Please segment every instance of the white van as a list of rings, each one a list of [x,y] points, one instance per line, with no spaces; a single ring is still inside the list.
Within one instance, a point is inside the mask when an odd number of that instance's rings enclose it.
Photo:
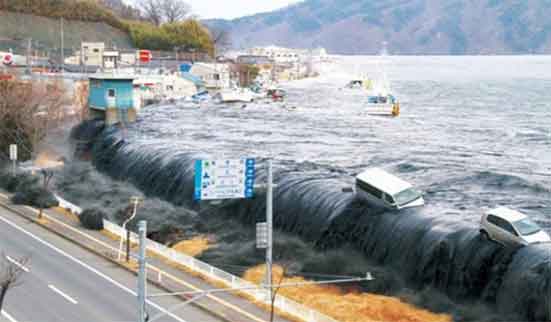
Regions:
[[[389,209],[401,209],[411,207],[424,206],[424,201],[422,193],[414,188],[411,184],[379,168],[371,168],[356,176],[356,193],[359,198],[366,201],[370,204]]]
[[[548,242],[551,241],[551,237],[526,215],[514,210],[504,207],[500,207],[490,210],[482,215],[481,222],[480,232],[484,238],[493,240],[501,244],[520,245],[526,245],[536,243]]]

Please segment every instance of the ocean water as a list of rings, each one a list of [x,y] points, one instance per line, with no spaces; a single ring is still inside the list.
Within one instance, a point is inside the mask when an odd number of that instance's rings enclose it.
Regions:
[[[217,246],[203,254],[203,259],[227,269],[254,264],[254,223],[263,219],[265,203],[261,193],[253,200],[232,202],[207,210],[193,202],[193,160],[202,157],[235,157],[248,156],[274,159],[276,188],[274,192],[274,224],[282,234],[277,247],[302,266],[302,271],[317,274],[350,274],[375,269],[377,281],[404,280],[406,284],[390,287],[390,294],[399,295],[402,289],[416,289],[412,302],[439,311],[453,313],[457,320],[551,320],[551,244],[512,249],[481,239],[477,228],[483,210],[501,204],[527,213],[551,233],[551,76],[551,57],[527,56],[523,57],[388,57],[383,61],[378,57],[338,57],[335,65],[319,78],[282,84],[289,94],[287,102],[225,105],[209,104],[198,106],[180,103],[149,107],[141,111],[138,122],[123,129],[104,130],[95,142],[93,156],[95,167],[115,179],[134,184],[150,197],[158,197],[175,205],[198,210],[195,220],[203,227],[216,226]],[[396,213],[377,213],[341,189],[353,185],[354,175],[371,166],[382,167],[412,182],[425,192],[426,207]],[[395,95],[400,101],[402,114],[396,118],[369,116],[365,106],[367,96],[360,90],[343,89],[347,82],[364,74],[377,79],[385,70]],[[460,304],[475,302],[497,309],[503,317],[495,318],[485,309],[473,313],[469,303],[466,308]],[[456,302],[452,305],[439,303],[441,297],[423,295],[426,288],[443,293]],[[170,211],[153,211],[146,216],[159,222],[166,213],[175,218],[179,215]],[[260,161],[259,182],[265,178]],[[334,258],[345,264],[334,267]],[[232,226],[237,218],[243,226]],[[323,251],[336,248],[332,255]]]
[[[338,57],[333,70],[319,78],[283,84],[290,94],[286,104],[250,104],[244,108],[240,105],[191,107],[182,105],[160,106],[143,110],[139,123],[127,132],[134,144],[161,145],[176,150],[202,152],[217,156],[253,156],[274,158],[283,169],[287,163],[320,166],[350,177],[367,167],[378,166],[400,175],[426,191],[427,211],[458,215],[468,221],[478,221],[483,208],[505,205],[527,212],[545,227],[551,227],[551,75],[551,57],[542,56],[402,57],[389,56],[383,61],[378,57]],[[364,105],[367,99],[361,90],[342,89],[349,80],[365,74],[372,78],[380,78],[383,69],[387,74],[396,97],[400,100],[402,114],[397,118],[369,116]]]

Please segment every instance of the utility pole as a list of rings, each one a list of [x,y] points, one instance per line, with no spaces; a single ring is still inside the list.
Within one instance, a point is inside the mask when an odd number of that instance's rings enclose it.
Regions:
[[[139,223],[138,229],[139,233],[139,255],[138,262],[139,266],[138,275],[138,291],[137,296],[138,298],[139,322],[146,322],[146,313],[145,308],[146,302],[146,246],[145,244],[146,238],[147,222],[142,220]]]
[[[61,27],[61,66],[61,73],[64,74],[64,20],[62,16],[60,21]]]
[[[266,209],[267,237],[266,260],[266,278],[269,295],[269,300],[272,301],[273,292],[272,285],[273,281],[272,276],[272,258],[273,236],[273,181],[272,164],[272,160],[268,158],[267,163],[267,176]]]

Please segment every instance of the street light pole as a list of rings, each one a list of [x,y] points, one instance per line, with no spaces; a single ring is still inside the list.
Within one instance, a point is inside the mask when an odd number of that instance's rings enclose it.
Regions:
[[[146,302],[146,257],[146,245],[145,245],[147,226],[147,222],[143,220],[139,222],[139,255],[138,262],[139,266],[138,275],[138,298],[139,322],[146,322],[146,313],[145,308]]]
[[[126,261],[129,262],[130,244],[130,231],[126,229],[127,224],[133,219],[134,219],[137,213],[137,208],[139,201],[139,197],[132,197],[131,200],[134,204],[133,212],[131,216],[126,220],[124,221],[122,227],[124,232],[125,230],[126,232],[126,245],[127,243],[126,252]],[[121,259],[122,254],[123,242],[124,238],[121,236],[119,247],[118,258],[119,262]]]

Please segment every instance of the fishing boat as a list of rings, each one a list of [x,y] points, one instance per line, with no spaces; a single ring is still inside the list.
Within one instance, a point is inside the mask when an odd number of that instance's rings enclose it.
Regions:
[[[368,100],[366,105],[368,114],[372,115],[387,116],[391,116],[395,117],[399,116],[400,112],[400,104],[396,98],[391,94],[382,95],[381,93],[377,95],[372,95],[368,96]]]
[[[383,69],[382,64],[388,62],[384,59],[387,55],[386,44],[376,65],[380,76],[377,80],[370,81],[370,87],[368,90],[367,101],[366,105],[368,114],[373,115],[398,117],[400,113],[400,104],[393,93],[385,70]]]

